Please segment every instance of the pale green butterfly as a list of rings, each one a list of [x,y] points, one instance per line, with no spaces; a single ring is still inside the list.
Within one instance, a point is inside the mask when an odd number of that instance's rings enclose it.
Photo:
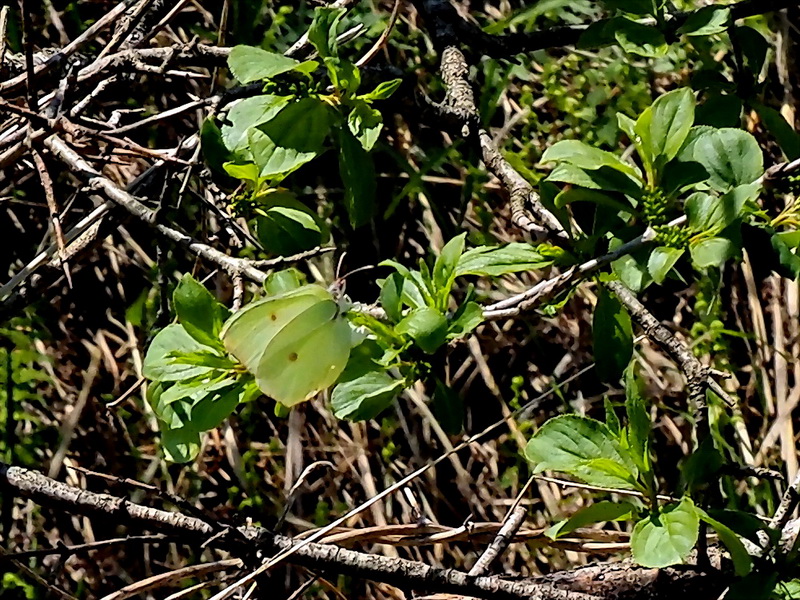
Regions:
[[[331,293],[322,286],[309,284],[251,304],[231,317],[222,329],[221,336],[226,349],[252,373],[260,390],[284,406],[291,406],[308,399],[320,391],[334,384],[344,369],[349,357],[352,341],[351,328],[342,315],[342,309]]]

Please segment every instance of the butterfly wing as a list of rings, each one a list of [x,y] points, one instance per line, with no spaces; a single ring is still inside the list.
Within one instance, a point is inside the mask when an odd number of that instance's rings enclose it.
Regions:
[[[299,313],[271,339],[261,357],[256,373],[257,384],[262,391],[284,405],[290,406],[303,401],[333,384],[344,369],[349,357],[351,342],[351,331],[349,325],[339,314],[338,304],[328,295],[327,299],[321,300]]]
[[[221,335],[226,350],[244,365],[250,372],[255,374],[263,354],[272,339],[299,315],[325,298],[328,293],[325,289],[315,285],[308,285],[289,292],[250,304],[230,318],[223,328]]]

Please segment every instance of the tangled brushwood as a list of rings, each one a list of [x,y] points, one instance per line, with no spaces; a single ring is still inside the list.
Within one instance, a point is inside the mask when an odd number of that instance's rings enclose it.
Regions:
[[[21,0],[0,10],[0,187],[3,276],[0,282],[0,598],[129,598],[473,598],[524,600],[723,599],[783,600],[800,597],[797,576],[800,486],[794,412],[800,401],[800,118],[800,8],[796,0],[539,0],[535,2],[438,0],[218,0],[214,2],[147,0]]]

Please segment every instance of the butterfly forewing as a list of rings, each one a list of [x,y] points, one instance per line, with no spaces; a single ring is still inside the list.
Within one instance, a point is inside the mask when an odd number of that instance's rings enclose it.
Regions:
[[[249,305],[230,318],[222,330],[221,335],[225,348],[251,372],[256,373],[262,355],[274,337],[278,334],[301,313],[328,297],[326,290],[319,286],[309,285]]]
[[[327,300],[322,300],[300,313],[271,340],[261,358],[256,373],[257,384],[262,391],[284,405],[290,406],[306,399],[333,384],[344,369],[349,356],[350,344],[350,326],[340,315],[337,303],[328,296]]]

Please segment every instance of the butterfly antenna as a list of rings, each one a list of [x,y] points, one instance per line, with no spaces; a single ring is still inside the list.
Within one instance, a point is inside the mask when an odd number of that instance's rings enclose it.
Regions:
[[[341,272],[343,265],[344,260],[348,252],[344,251],[341,255],[338,261],[335,274],[336,274],[336,277],[337,281],[341,279],[343,279],[343,277],[341,277]]]

